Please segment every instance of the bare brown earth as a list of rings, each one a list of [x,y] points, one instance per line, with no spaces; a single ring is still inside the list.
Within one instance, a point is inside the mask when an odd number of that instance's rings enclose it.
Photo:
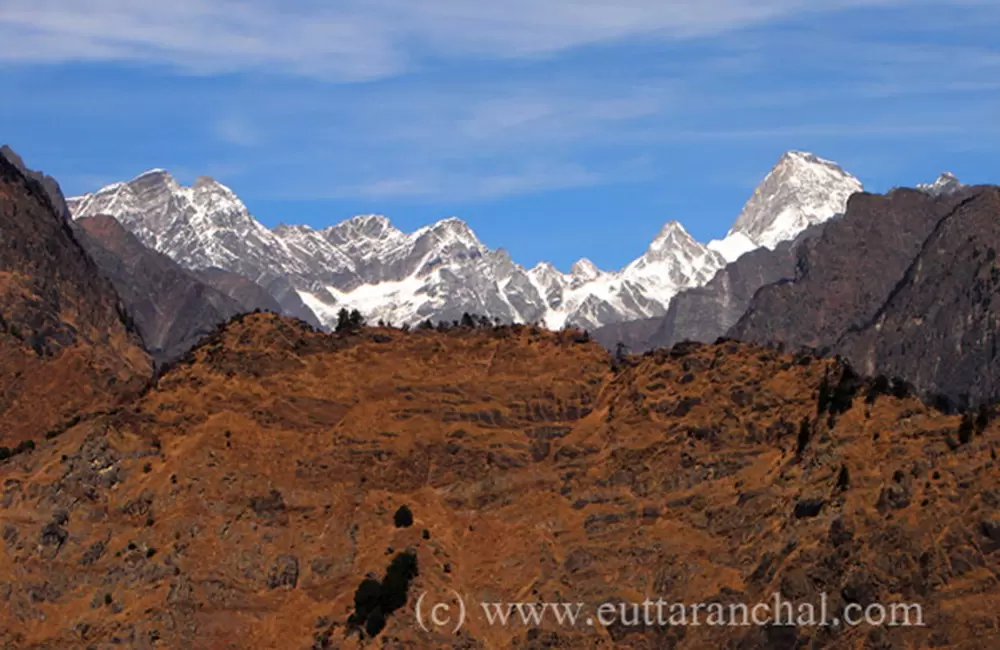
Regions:
[[[0,465],[0,640],[3,648],[683,648],[983,649],[1000,647],[1000,482],[996,465],[997,423],[962,430],[960,417],[940,414],[914,398],[868,394],[869,386],[854,387],[834,360],[792,356],[748,344],[684,346],[638,358],[613,371],[604,350],[572,333],[538,332],[526,327],[442,332],[369,330],[351,336],[327,335],[268,313],[237,318],[170,371],[131,407],[92,418]],[[922,604],[926,626],[888,629],[701,627],[491,627],[473,610],[461,632],[419,628],[413,612],[418,595],[440,603],[454,589],[468,600],[581,601],[750,601],[766,600],[776,590],[797,601],[815,601],[826,591],[836,613],[848,602],[903,601]],[[374,640],[347,632],[355,591],[366,576],[383,577],[393,557],[408,549],[416,554],[419,571],[404,605]],[[392,515],[404,503],[413,511],[414,525],[396,529]]]

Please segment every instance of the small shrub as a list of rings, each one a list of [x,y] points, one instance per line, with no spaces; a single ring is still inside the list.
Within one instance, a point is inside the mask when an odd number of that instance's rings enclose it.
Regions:
[[[367,578],[360,583],[355,593],[355,611],[348,617],[348,625],[355,630],[362,630],[373,638],[385,628],[387,617],[406,604],[409,587],[412,581],[418,574],[416,554],[409,552],[403,552],[395,556],[391,562],[382,581]]]
[[[405,528],[411,526],[414,520],[412,512],[407,505],[401,505],[394,514],[394,523],[397,528]]]
[[[804,417],[800,424],[797,440],[797,454],[800,455],[804,452],[811,438],[812,432],[812,428],[808,417]]]
[[[838,491],[846,491],[850,486],[850,477],[848,469],[846,465],[841,465],[838,475],[836,486]]]
[[[975,420],[971,413],[965,413],[958,430],[958,438],[960,444],[968,444],[973,438],[975,431]]]

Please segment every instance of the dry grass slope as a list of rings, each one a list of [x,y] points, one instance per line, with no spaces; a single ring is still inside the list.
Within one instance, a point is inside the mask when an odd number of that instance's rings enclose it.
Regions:
[[[682,347],[630,360],[615,372],[599,345],[525,327],[441,332],[376,330],[330,336],[268,313],[237,318],[161,377],[156,387],[123,411],[89,419],[0,466],[0,642],[10,648],[337,648],[882,648],[995,648],[1000,642],[1000,483],[996,465],[997,425],[980,426],[964,444],[958,438],[961,417],[940,414],[914,398],[866,397],[864,385],[833,419],[816,408],[824,378],[835,394],[842,368],[835,361],[792,356],[740,343]],[[825,590],[834,610],[849,601],[902,600],[923,603],[927,627],[888,629],[623,628],[491,627],[474,615],[460,633],[422,631],[413,619],[414,597],[443,598],[453,589],[473,600],[643,601],[759,600],[778,590],[795,600],[815,599]],[[348,633],[347,624],[361,580],[384,576],[394,556],[415,552],[419,569],[406,605],[388,617],[386,628],[373,642]],[[393,515],[404,504],[413,512],[414,525],[396,528]]]

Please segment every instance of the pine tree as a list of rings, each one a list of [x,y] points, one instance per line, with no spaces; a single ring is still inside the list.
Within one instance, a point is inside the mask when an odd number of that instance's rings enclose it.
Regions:
[[[350,326],[350,314],[346,308],[341,308],[338,313],[337,322],[335,329],[336,332],[343,332],[348,330]]]

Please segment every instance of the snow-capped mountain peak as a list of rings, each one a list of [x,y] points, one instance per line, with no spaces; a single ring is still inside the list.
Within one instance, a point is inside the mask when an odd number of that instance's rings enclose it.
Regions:
[[[687,232],[679,221],[675,220],[671,220],[664,225],[650,244],[644,257],[647,259],[656,258],[671,254],[678,249],[686,247],[696,242],[692,236]]]
[[[842,213],[850,196],[863,189],[861,182],[832,161],[826,160],[807,152],[789,151],[783,155],[749,200],[727,236],[741,233],[757,245],[773,248],[780,242],[791,239],[808,227]]]
[[[952,173],[946,171],[939,176],[933,183],[924,183],[916,185],[917,189],[935,196],[939,196],[946,195],[960,190],[968,186],[963,183]]]
[[[603,275],[603,271],[595,264],[590,260],[586,258],[581,258],[572,265],[570,273],[572,279],[579,282],[588,282],[597,279]]]

